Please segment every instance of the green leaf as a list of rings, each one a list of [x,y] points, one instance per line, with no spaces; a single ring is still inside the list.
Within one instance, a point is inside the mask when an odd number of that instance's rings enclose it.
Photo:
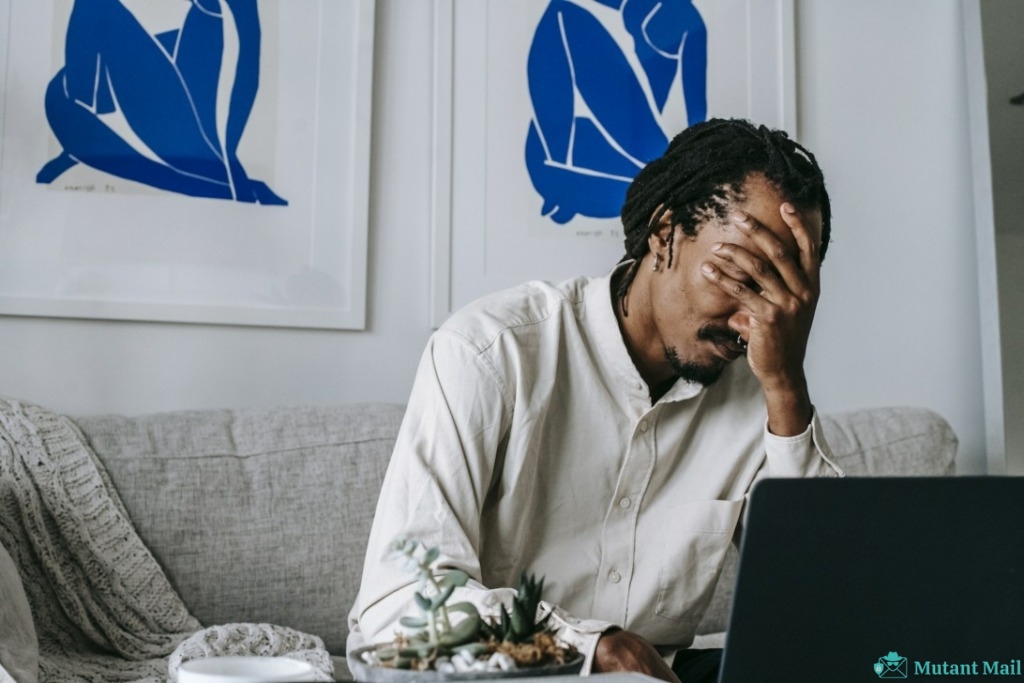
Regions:
[[[512,631],[510,614],[502,604],[501,609],[500,620],[501,640],[509,640]]]
[[[427,550],[425,554],[424,560],[423,564],[429,565],[436,561],[440,555],[440,548],[436,546]]]
[[[511,623],[514,638],[516,642],[525,636],[529,634],[530,626],[532,626],[532,620],[528,619],[521,602],[514,601],[512,606]]]
[[[467,616],[452,627],[450,631],[438,639],[439,643],[443,646],[449,648],[469,642],[477,639],[481,621],[479,614]]]
[[[433,609],[436,609],[446,602],[451,596],[455,589],[455,586],[448,586],[443,588],[441,592],[435,595],[431,599],[431,605]]]
[[[500,640],[500,633],[498,632],[496,624],[490,620],[482,620],[481,626],[479,632],[481,639],[492,639]]]
[[[474,604],[467,602],[460,602],[447,606],[447,610],[450,612],[462,613],[471,616],[479,617],[479,612]]]
[[[409,616],[405,616],[400,619],[400,624],[405,627],[417,629],[426,627],[428,624],[427,620],[420,617]]]
[[[417,605],[422,611],[427,612],[431,611],[431,601],[426,597],[417,591],[414,595],[414,598]]]
[[[461,570],[453,570],[446,574],[439,579],[439,585],[444,586],[452,585],[450,586],[460,587],[466,585],[469,579],[469,577],[467,573]]]

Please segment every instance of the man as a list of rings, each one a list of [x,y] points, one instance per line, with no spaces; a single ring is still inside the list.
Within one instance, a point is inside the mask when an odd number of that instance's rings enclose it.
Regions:
[[[391,639],[399,617],[411,607],[410,577],[382,560],[389,542],[400,534],[441,548],[441,568],[466,570],[473,580],[452,599],[474,601],[484,616],[508,600],[524,569],[543,576],[558,633],[585,653],[590,671],[636,670],[667,680],[713,680],[718,656],[686,651],[713,592],[728,545],[737,535],[746,494],[759,476],[841,476],[831,458],[807,390],[802,362],[819,292],[819,267],[830,233],[830,206],[822,175],[813,156],[782,133],[736,120],[714,120],[687,128],[632,182],[622,212],[627,255],[608,277],[531,284],[483,298],[455,314],[432,337],[425,351],[382,491],[369,544],[360,595],[350,617],[352,645]]]

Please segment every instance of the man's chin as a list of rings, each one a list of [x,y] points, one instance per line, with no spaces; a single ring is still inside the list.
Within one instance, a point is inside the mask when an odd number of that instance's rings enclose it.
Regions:
[[[706,387],[715,383],[720,377],[730,362],[724,358],[717,356],[706,362],[683,361],[674,347],[664,347],[665,359],[677,377],[686,381],[700,384]]]
[[[680,362],[673,363],[673,367],[678,377],[687,381],[700,384],[706,387],[710,386],[716,382],[721,376],[727,365],[726,361],[722,360],[711,363],[705,364],[690,362],[678,363]]]

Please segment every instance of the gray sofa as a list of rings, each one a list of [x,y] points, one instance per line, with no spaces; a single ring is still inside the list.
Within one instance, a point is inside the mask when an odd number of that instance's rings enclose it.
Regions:
[[[265,410],[181,412],[138,417],[98,416],[73,418],[109,475],[139,533],[190,610],[202,623],[267,622],[291,627],[321,636],[338,665],[337,678],[347,677],[343,663],[347,614],[357,592],[365,546],[381,482],[403,413],[401,405],[359,404],[334,408],[292,408]],[[829,442],[847,475],[952,475],[957,438],[939,415],[925,409],[883,408],[825,417],[824,422]],[[699,632],[710,633],[725,631],[734,567],[729,568]]]

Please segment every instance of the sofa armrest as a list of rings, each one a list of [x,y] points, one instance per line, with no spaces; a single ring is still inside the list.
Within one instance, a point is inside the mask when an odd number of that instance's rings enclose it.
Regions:
[[[192,613],[204,625],[238,622],[274,623],[320,636],[331,653],[344,655],[348,612],[358,589],[369,531],[384,473],[404,410],[392,404],[358,404],[331,408],[302,407],[265,410],[175,412],[131,418],[120,416],[83,417],[74,419],[104,465],[137,530]]]
[[[954,474],[958,440],[952,428],[944,418],[927,408],[886,407],[823,416],[822,421],[828,443],[839,464],[849,476],[938,476]]]

